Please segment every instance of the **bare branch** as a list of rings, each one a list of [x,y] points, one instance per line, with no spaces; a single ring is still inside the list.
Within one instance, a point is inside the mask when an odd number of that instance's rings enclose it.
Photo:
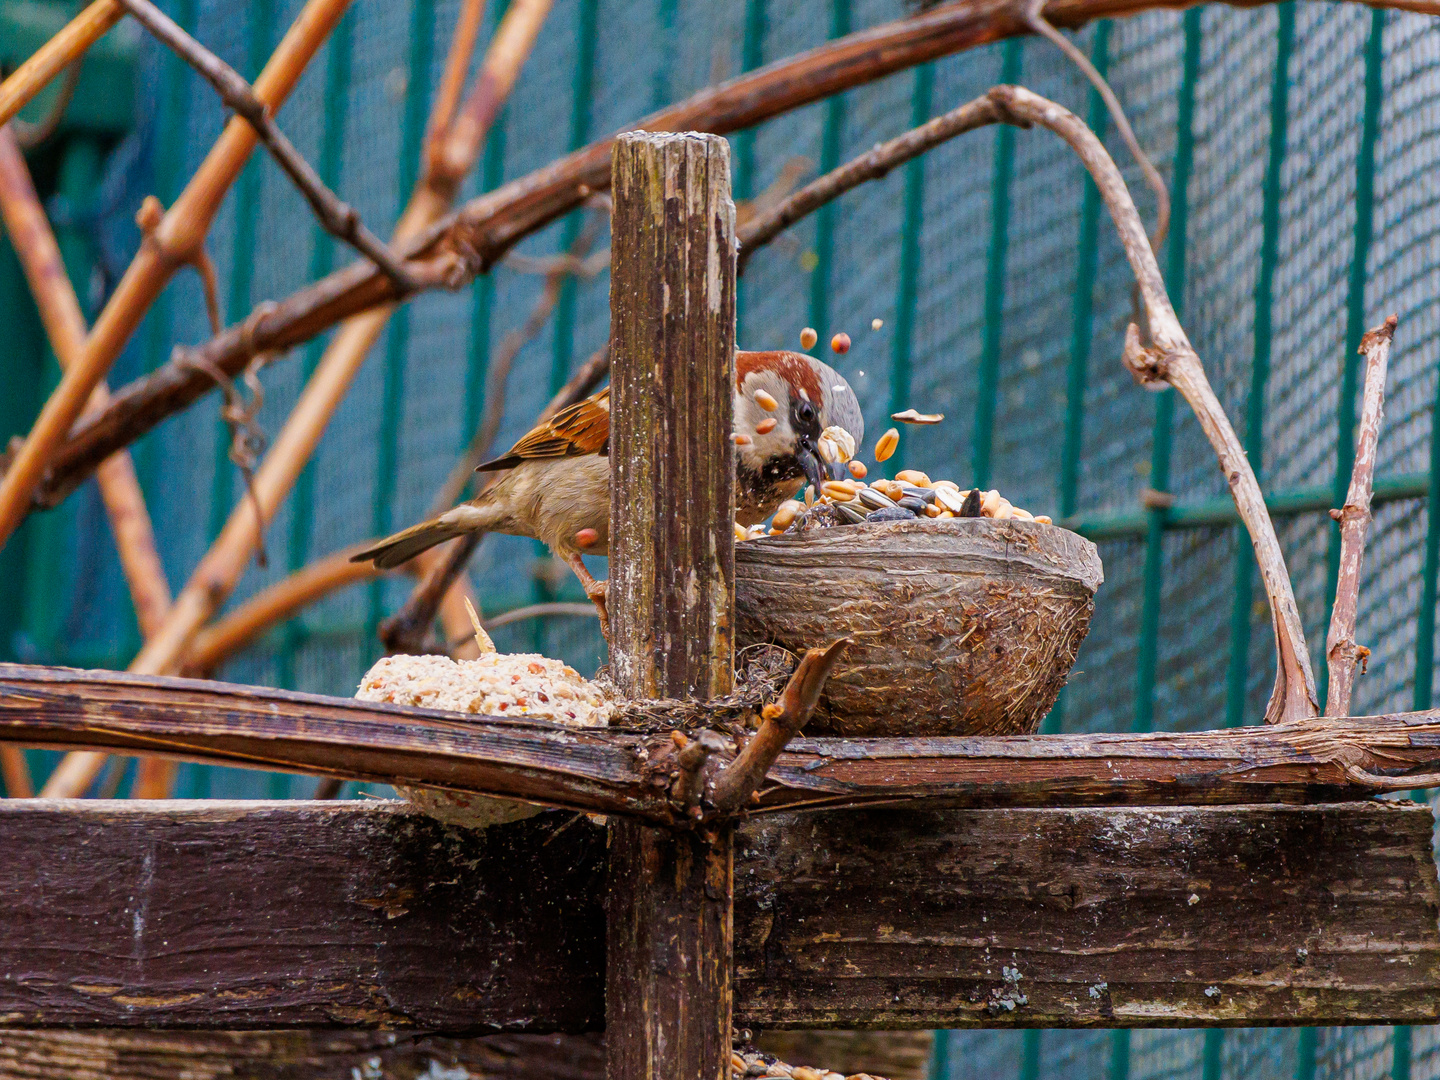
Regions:
[[[1355,645],[1354,636],[1357,614],[1361,564],[1371,515],[1370,508],[1389,354],[1398,319],[1392,314],[1383,325],[1364,334],[1358,351],[1365,357],[1366,367],[1362,409],[1353,468],[1344,508],[1329,512],[1341,525],[1340,567],[1326,646],[1329,676],[1325,715],[1344,715],[1349,708],[1357,664],[1369,655],[1369,650]]]
[[[209,82],[229,108],[248,122],[282,169],[301,192],[325,230],[366,256],[387,276],[402,296],[418,285],[392,251],[364,226],[357,212],[332,192],[274,122],[269,109],[257,98],[248,81],[147,0],[119,0],[122,5],[157,39],[180,56]]]
[[[791,739],[798,734],[815,707],[828,677],[850,640],[843,637],[823,650],[816,648],[808,650],[788,682],[779,705],[769,704],[763,709],[760,729],[746,743],[734,760],[715,777],[710,792],[710,801],[716,813],[726,815],[739,813],[748,807],[769,770]]]
[[[123,18],[125,12],[118,0],[94,0],[0,84],[0,126],[10,122],[20,110],[57,75],[82,57],[91,45],[98,40]]]
[[[1150,238],[1151,248],[1158,253],[1168,232],[1171,211],[1169,191],[1158,170],[1143,150],[1113,89],[1086,55],[1047,20],[1043,14],[1046,4],[1045,0],[1029,0],[1024,10],[1025,24],[1034,32],[1050,41],[1078,67],[1100,95],[1110,116],[1127,148],[1135,159],[1156,199],[1157,219],[1155,231]]]
[[[999,86],[989,92],[1009,122],[1022,126],[1038,124],[1057,133],[1075,150],[1091,174],[1119,232],[1122,245],[1136,277],[1148,319],[1153,347],[1142,347],[1134,327],[1127,335],[1126,362],[1134,371],[1139,364],[1147,381],[1163,380],[1176,388],[1191,406],[1218,457],[1233,498],[1251,536],[1271,609],[1277,649],[1277,680],[1266,714],[1267,722],[1314,717],[1319,711],[1304,633],[1284,558],[1251,465],[1170,303],[1160,271],[1138,213],[1114,161],[1087,125],[1061,106],[1020,87]]]
[[[46,114],[40,121],[29,123],[16,118],[9,122],[14,131],[16,144],[25,151],[36,147],[51,137],[58,129],[73,98],[82,71],[82,61],[77,59],[66,68],[60,89]]]

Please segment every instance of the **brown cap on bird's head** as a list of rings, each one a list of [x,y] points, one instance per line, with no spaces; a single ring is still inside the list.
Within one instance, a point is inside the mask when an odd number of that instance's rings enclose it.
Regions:
[[[817,450],[821,433],[829,426],[845,428],[859,445],[863,442],[864,422],[857,398],[845,378],[828,365],[805,354],[788,351],[736,352],[735,434],[749,438],[736,448],[746,466],[758,470],[770,461],[796,459],[807,478],[819,488],[825,476]]]

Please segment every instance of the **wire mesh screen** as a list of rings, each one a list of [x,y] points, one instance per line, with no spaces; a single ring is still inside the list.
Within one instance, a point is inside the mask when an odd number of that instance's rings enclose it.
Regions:
[[[801,326],[851,333],[855,348],[835,362],[858,392],[872,433],[895,407],[945,412],[945,424],[909,432],[890,464],[991,486],[1098,539],[1106,573],[1091,631],[1049,730],[1194,729],[1259,721],[1274,676],[1266,601],[1211,452],[1183,403],[1136,388],[1117,358],[1132,308],[1130,271],[1097,194],[1069,149],[1048,132],[988,128],[958,139],[805,220],[754,260],[742,283],[740,341],[746,348],[795,347]],[[1174,194],[1172,233],[1158,254],[1177,308],[1271,498],[1319,675],[1338,536],[1325,513],[1348,478],[1360,333],[1393,311],[1399,315],[1357,638],[1373,650],[1352,707],[1358,714],[1430,706],[1438,533],[1427,510],[1438,488],[1431,430],[1440,350],[1440,212],[1432,179],[1440,149],[1440,39],[1425,18],[1345,4],[1289,4],[1246,10],[1209,7],[1094,24],[1077,37],[1112,82]],[[423,296],[392,319],[267,538],[268,566],[249,570],[233,603],[341,546],[419,520],[477,424],[503,339],[525,321],[544,285],[535,273],[506,264],[461,293]],[[708,84],[905,12],[899,1],[559,0],[464,197],[515,178]],[[377,232],[388,232],[413,181],[424,121],[457,11],[456,0],[357,1],[279,116],[294,142]],[[1440,1041],[1431,1029],[1321,1032],[953,1033],[936,1068],[951,1077],[1440,1077]],[[1046,42],[1016,40],[954,57],[783,116],[735,139],[736,197],[753,198],[801,157],[813,174],[1003,81],[1021,82],[1079,112],[1104,134],[1148,222],[1155,204],[1086,83]],[[31,522],[24,627],[5,649],[27,660],[123,667],[139,640],[93,484],[60,511]],[[129,220],[145,192],[172,201],[225,120],[215,96],[175,60],[145,47],[140,128],[111,164],[95,238],[111,281],[139,240]],[[230,195],[209,236],[228,322],[350,258],[316,229],[301,199],[268,160],[255,160]],[[170,578],[179,586],[243,494],[213,396],[146,437],[136,455]],[[403,577],[336,593],[259,642],[224,668],[230,680],[347,694],[379,651],[374,630],[410,587]],[[607,338],[608,278],[604,271],[569,282],[544,329],[520,349],[505,384],[499,450],[521,435],[554,390]],[[171,0],[170,13],[240,70],[253,75],[299,8],[298,0]],[[486,616],[553,599],[584,599],[531,540],[489,537],[469,571]],[[208,337],[201,290],[182,273],[147,319],[113,373],[118,384],[164,363],[172,346]],[[501,649],[545,651],[588,672],[604,658],[594,618],[570,616],[514,622],[495,633]],[[278,433],[325,341],[276,359],[264,374],[263,428]],[[186,766],[181,795],[307,794],[310,781]],[[522,256],[564,252],[583,226],[580,212],[523,242]]]

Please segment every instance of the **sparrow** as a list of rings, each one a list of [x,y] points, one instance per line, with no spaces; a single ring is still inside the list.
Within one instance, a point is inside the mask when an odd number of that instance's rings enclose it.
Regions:
[[[478,466],[476,472],[505,472],[475,498],[387,538],[352,557],[355,562],[371,561],[379,569],[392,569],[437,544],[476,530],[537,538],[572,569],[600,616],[602,632],[609,638],[605,583],[596,581],[583,564],[582,553],[607,556],[610,520],[609,467],[610,392],[609,388],[562,410],[527,433],[506,454]],[[736,522],[747,526],[763,521],[808,481],[818,489],[829,474],[819,450],[821,433],[833,425],[847,430],[858,445],[863,439],[863,417],[853,389],[837,371],[810,356],[788,351],[736,352],[733,436],[736,465]]]

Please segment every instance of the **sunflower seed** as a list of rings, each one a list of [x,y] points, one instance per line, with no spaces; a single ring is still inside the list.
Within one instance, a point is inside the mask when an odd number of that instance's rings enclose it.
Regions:
[[[874,488],[863,488],[857,494],[858,500],[870,510],[875,510],[895,506],[896,502]]]
[[[874,522],[879,522],[901,520],[913,520],[916,515],[909,509],[897,505],[874,510],[865,516],[866,520]]]
[[[900,483],[899,485],[904,495],[915,497],[927,503],[934,502],[937,496],[935,488],[925,488],[905,483]]]
[[[956,512],[957,517],[982,517],[982,497],[979,489],[975,488],[968,493],[963,503],[960,511]]]
[[[843,520],[849,523],[856,524],[864,522],[866,520],[865,516],[853,509],[847,504],[842,503],[834,505],[836,510]]]
[[[906,495],[896,503],[897,506],[908,510],[917,516],[924,514],[927,508],[927,504],[922,500],[913,496]]]

